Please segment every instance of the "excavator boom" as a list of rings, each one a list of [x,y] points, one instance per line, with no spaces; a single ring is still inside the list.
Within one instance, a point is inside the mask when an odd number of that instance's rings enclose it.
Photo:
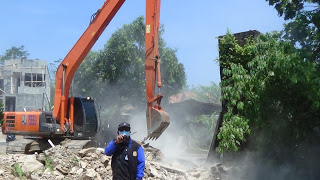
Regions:
[[[146,114],[148,134],[148,139],[157,139],[168,126],[170,122],[169,115],[162,109],[160,105],[162,97],[163,97],[160,93],[160,89],[162,85],[161,79],[160,66],[160,56],[158,47],[159,43],[160,9],[161,0],[146,0],[146,14],[145,37],[145,70],[146,82],[147,104],[147,109]],[[159,90],[159,94],[155,95],[155,88],[156,84]]]
[[[125,1],[126,0],[106,0],[103,5],[94,15],[91,21],[89,26],[66,56],[59,66],[56,73],[55,86],[55,97],[54,102],[53,117],[56,117],[62,128],[63,129],[65,123],[65,119],[67,114],[67,109],[68,101],[66,100],[68,97],[71,83],[75,73],[77,69],[81,63],[100,36],[109,23]],[[73,123],[73,119],[70,118],[71,124]]]

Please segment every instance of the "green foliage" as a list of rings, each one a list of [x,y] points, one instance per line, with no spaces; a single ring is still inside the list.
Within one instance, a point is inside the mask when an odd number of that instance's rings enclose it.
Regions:
[[[298,12],[297,15],[294,20],[285,25],[284,33],[283,38],[289,40],[294,45],[299,45],[297,46],[300,50],[300,54],[305,58],[309,60],[315,61],[319,61],[320,59],[320,31],[319,33],[320,27],[320,7],[319,9],[312,11],[308,11]]]
[[[209,136],[214,130],[216,122],[216,117],[214,112],[212,115],[203,115],[197,116],[192,119],[192,122],[197,123],[192,125],[196,126],[194,128],[198,127],[199,129],[193,129],[193,130],[198,132],[193,132],[193,137],[190,139],[194,141],[193,142],[194,146],[206,149],[208,149],[212,139],[212,136]],[[220,103],[220,99],[221,95],[220,87],[213,82],[212,81],[210,86],[203,86],[193,87],[192,86],[191,91],[196,94],[196,100],[204,102],[215,103]],[[198,131],[201,127],[201,132]],[[190,132],[186,133],[190,135]]]
[[[186,76],[183,64],[178,62],[178,59],[176,55],[177,50],[167,47],[164,41],[160,35],[159,50],[161,57],[161,70],[162,80],[163,86],[161,92],[162,93],[167,97],[179,93],[179,92],[182,88],[186,86]],[[166,102],[167,98],[162,101]]]
[[[53,63],[49,63],[48,69],[50,78],[50,83],[51,81],[50,88],[50,103],[51,101],[50,105],[51,105],[50,109],[53,109],[54,104],[52,103],[54,103],[55,89],[55,79],[56,73],[58,66],[62,60],[63,59],[57,59],[59,60],[55,60]]]
[[[250,61],[254,56],[253,52],[248,50],[253,45],[254,41],[249,39],[247,47],[243,47],[239,45],[235,37],[229,32],[220,42],[220,58],[219,60],[220,64],[223,68],[223,72],[224,78],[221,84],[222,97],[221,100],[226,104],[227,111],[224,115],[223,120],[223,124],[218,135],[218,139],[220,140],[218,150],[220,153],[225,150],[227,152],[232,150],[237,152],[239,144],[245,141],[245,134],[250,134],[249,123],[249,119],[245,117],[243,112],[246,110],[243,101],[251,95],[248,91],[249,86],[246,85],[251,79],[250,75],[247,73],[246,69],[242,66],[246,61]]]
[[[21,178],[25,175],[18,163],[15,163],[13,166],[13,172],[16,177],[19,177],[19,179],[23,179]]]
[[[291,146],[309,137],[313,127],[319,126],[319,110],[320,100],[319,83],[320,81],[319,74],[316,69],[317,65],[310,61],[305,61],[297,50],[290,42],[279,40],[280,35],[276,33],[261,35],[256,42],[250,38],[244,46],[240,46],[235,37],[229,33],[221,40],[219,63],[224,67],[223,73],[225,78],[221,83],[222,97],[222,101],[226,102],[227,111],[223,118],[224,121],[219,133],[218,137],[220,141],[218,149],[219,152],[232,150],[237,151],[241,143],[246,141],[246,137],[250,134],[250,141],[259,149],[263,151],[275,145],[284,144]],[[268,137],[262,141],[258,137],[262,134]]]
[[[271,113],[268,115],[276,120],[264,126],[269,128],[262,128],[261,134],[269,134],[268,129],[272,129],[270,133],[274,134],[273,139],[262,137],[256,139],[257,143],[264,145],[260,147],[265,153],[266,151],[278,160],[289,159],[295,159],[300,161],[300,166],[310,172],[309,164],[310,160],[315,161],[320,161],[313,158],[305,158],[304,165],[299,158],[302,156],[308,157],[315,156],[311,153],[305,153],[301,155],[302,148],[312,149],[312,146],[319,146],[318,135],[315,129],[319,129],[319,112],[317,107],[319,106],[319,74],[320,46],[320,0],[292,0],[288,1],[272,0],[268,0],[270,5],[275,5],[280,16],[284,15],[284,19],[289,20],[285,27],[281,38],[290,42],[292,46],[295,46],[300,57],[300,62],[292,64],[298,69],[291,68],[296,72],[288,71],[288,73],[295,74],[285,82],[279,83],[278,88],[282,87],[286,92],[275,93],[271,95],[288,97],[281,102],[274,102],[275,105],[282,109],[281,113]],[[267,151],[272,147],[281,151]],[[299,147],[299,143],[308,145]],[[288,153],[284,152],[288,147],[290,149]],[[313,62],[309,64],[304,61]],[[287,137],[287,141],[282,140]],[[276,124],[277,120],[281,123]],[[288,119],[284,122],[282,119]]]
[[[208,150],[210,146],[212,139],[212,133],[214,130],[216,123],[216,118],[215,114],[211,114],[213,115],[200,115],[193,118],[191,123],[188,123],[188,127],[187,125],[184,130],[185,132],[184,136],[189,138],[187,139],[189,147],[195,149],[204,149]]]
[[[45,167],[51,171],[49,172],[53,172],[53,169],[51,159],[48,157],[46,157],[45,162]]]
[[[6,50],[5,54],[1,57],[1,61],[11,59],[22,58],[26,58],[30,55],[29,54],[28,52],[24,50],[24,46],[23,45],[19,47],[16,47],[14,46],[7,50]]]
[[[278,12],[279,16],[284,16],[284,19],[287,20],[296,17],[297,13],[303,11],[305,7],[305,3],[306,5],[308,2],[309,6],[310,6],[314,8],[318,8],[320,7],[316,5],[319,5],[320,1],[318,0],[265,0],[268,1],[270,6],[274,6],[275,8]]]
[[[212,81],[210,86],[203,86],[201,85],[197,87],[194,87],[190,90],[193,92],[197,95],[197,99],[198,101],[207,102],[216,103],[220,103],[221,94],[221,90],[219,86],[213,82]]]
[[[283,38],[290,41],[293,45],[297,45],[300,50],[299,52],[303,58],[314,61],[320,61],[320,35],[319,31],[320,25],[320,0],[284,0],[268,0],[270,5],[274,5],[280,16],[284,16],[284,20],[290,20],[285,26],[283,34]]]
[[[73,89],[77,89],[77,93],[81,96],[88,96],[96,94],[99,94],[99,91],[104,88],[101,87],[101,78],[99,78],[99,74],[96,71],[97,64],[96,66],[97,57],[99,56],[99,52],[92,51],[91,50],[80,65],[75,74],[74,78],[74,82],[73,84],[75,88]]]
[[[141,102],[145,96],[144,87],[144,42],[144,27],[143,18],[141,17],[128,25],[124,25],[121,29],[118,29],[111,37],[105,46],[104,50],[101,51],[97,60],[97,72],[102,80],[103,81],[108,83],[113,86],[117,89],[117,94],[124,100],[128,102],[128,100],[134,102]]]
[[[214,129],[216,124],[216,120],[215,113],[211,114],[213,115],[202,115],[198,116],[193,119],[193,122],[200,122],[204,124],[207,128],[205,131],[206,131],[206,134],[208,134],[212,133]]]

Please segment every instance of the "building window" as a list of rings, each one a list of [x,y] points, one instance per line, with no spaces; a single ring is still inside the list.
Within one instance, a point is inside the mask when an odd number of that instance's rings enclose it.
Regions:
[[[32,87],[45,87],[45,74],[35,73],[25,73],[25,86]]]

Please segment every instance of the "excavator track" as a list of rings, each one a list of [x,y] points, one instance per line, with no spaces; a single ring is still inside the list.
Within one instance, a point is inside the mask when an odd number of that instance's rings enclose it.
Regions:
[[[71,150],[77,151],[91,147],[96,147],[97,145],[97,143],[95,141],[91,140],[76,140],[68,139],[66,140],[62,142],[61,141],[61,145]]]
[[[11,142],[7,143],[6,152],[8,154],[25,154],[29,151],[31,144],[34,140],[30,139],[18,139],[20,140],[9,141]]]
[[[7,142],[6,153],[9,154],[31,154],[35,152],[42,152],[52,147],[46,139],[18,139],[20,140],[15,140],[8,143]],[[53,141],[54,146],[55,145],[59,145],[59,144],[71,150],[78,151],[79,151],[86,148],[92,147],[96,147],[96,142],[92,140],[76,140],[66,139],[64,140],[57,140]]]

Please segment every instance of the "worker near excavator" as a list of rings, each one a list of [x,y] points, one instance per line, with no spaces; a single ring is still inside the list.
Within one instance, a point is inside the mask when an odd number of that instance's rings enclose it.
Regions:
[[[105,154],[112,157],[111,165],[113,173],[113,180],[140,180],[144,176],[145,160],[144,152],[142,146],[133,140],[132,140],[130,136],[131,130],[130,124],[125,122],[119,123],[117,134],[119,135],[115,139],[111,140],[108,145],[105,149]]]

